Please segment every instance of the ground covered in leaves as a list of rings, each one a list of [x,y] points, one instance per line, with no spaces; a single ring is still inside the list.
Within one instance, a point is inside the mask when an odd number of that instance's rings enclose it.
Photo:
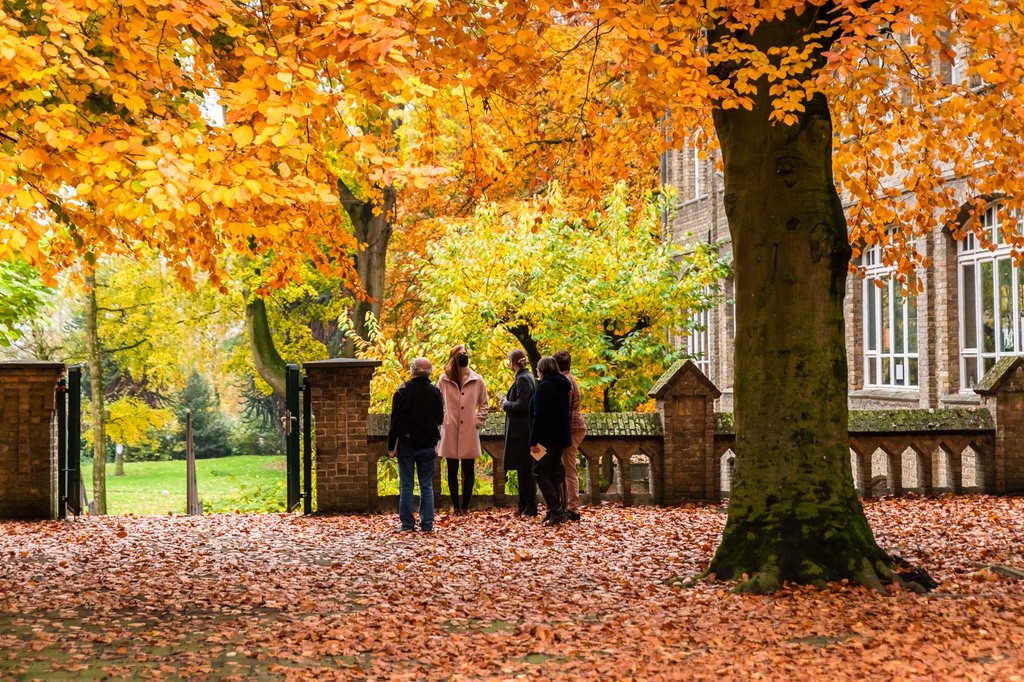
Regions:
[[[435,534],[396,534],[397,516],[206,515],[202,517],[86,518],[68,522],[0,523],[0,679],[473,679],[916,680],[1024,680],[1024,583],[1013,571],[1024,569],[1024,498],[948,497],[868,502],[867,513],[881,545],[930,572],[942,585],[928,596],[902,591],[888,597],[838,583],[825,592],[794,588],[769,596],[735,596],[726,584],[702,583],[690,590],[671,585],[672,578],[697,574],[708,564],[724,523],[724,509],[714,506],[669,509],[609,506],[585,510],[582,523],[550,528],[516,518],[509,509],[477,512],[465,517],[440,517]]]

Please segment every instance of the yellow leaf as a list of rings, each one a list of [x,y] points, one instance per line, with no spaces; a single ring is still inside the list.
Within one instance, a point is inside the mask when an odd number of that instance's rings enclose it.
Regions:
[[[237,146],[242,147],[248,146],[252,141],[254,137],[254,133],[251,127],[244,125],[234,129],[232,132],[232,136]]]
[[[23,189],[17,193],[17,203],[20,208],[25,209],[31,209],[35,204],[35,200],[30,190]]]

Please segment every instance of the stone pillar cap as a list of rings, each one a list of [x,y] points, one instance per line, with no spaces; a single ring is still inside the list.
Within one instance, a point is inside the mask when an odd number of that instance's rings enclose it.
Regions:
[[[332,359],[306,362],[302,364],[305,369],[335,369],[358,368],[375,368],[381,366],[383,362],[375,360],[343,358]]]
[[[722,393],[691,360],[687,359],[677,361],[663,374],[649,392],[649,398],[662,399],[668,392],[670,388],[686,375],[692,375],[698,382],[706,387],[708,394],[716,400]]]
[[[0,361],[0,371],[7,369],[64,369],[66,365],[62,362],[38,360],[19,360],[15,361]]]
[[[1024,356],[1010,356],[1002,359],[995,364],[982,378],[975,387],[974,391],[981,395],[993,395],[998,392],[1000,388],[1012,375],[1020,366],[1024,365]]]

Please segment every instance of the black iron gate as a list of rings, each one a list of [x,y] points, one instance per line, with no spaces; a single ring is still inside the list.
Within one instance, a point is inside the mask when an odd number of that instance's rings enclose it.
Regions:
[[[288,511],[294,511],[302,502],[304,514],[312,514],[312,435],[311,396],[308,378],[302,375],[298,364],[287,364],[286,369],[286,410],[284,418],[286,439],[287,507]]]
[[[69,512],[76,516],[83,512],[84,487],[81,477],[80,457],[81,449],[81,366],[75,365],[67,368],[67,377],[58,383],[56,400],[57,426],[57,515],[59,519],[66,519]]]

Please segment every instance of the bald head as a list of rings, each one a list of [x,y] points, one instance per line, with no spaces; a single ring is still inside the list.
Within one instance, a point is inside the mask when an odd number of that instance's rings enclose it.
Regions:
[[[412,378],[423,377],[429,377],[432,372],[432,363],[427,359],[422,357],[418,357],[411,362],[410,369],[410,374]]]

